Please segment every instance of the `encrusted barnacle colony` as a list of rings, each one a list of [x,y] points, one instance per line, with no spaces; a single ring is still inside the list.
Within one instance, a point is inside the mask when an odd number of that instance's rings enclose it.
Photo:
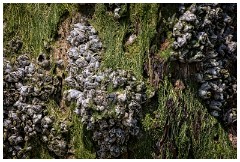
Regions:
[[[127,151],[127,143],[130,135],[136,136],[139,131],[138,120],[141,114],[141,105],[145,100],[146,96],[144,92],[145,88],[143,83],[136,81],[136,78],[129,72],[122,70],[118,70],[106,69],[102,71],[99,70],[102,44],[95,30],[92,26],[79,23],[74,25],[73,29],[70,33],[68,40],[71,46],[68,52],[68,68],[67,66],[68,75],[65,80],[66,84],[72,88],[64,92],[64,100],[76,102],[76,107],[74,112],[78,114],[84,124],[86,124],[88,130],[93,130],[93,139],[97,146],[97,158],[116,158]],[[111,87],[111,91],[107,90]]]
[[[236,13],[236,4],[193,4],[188,8],[182,7],[181,10],[182,14],[179,18],[178,22],[174,25],[173,32],[173,36],[175,40],[172,45],[174,50],[172,53],[172,60],[177,60],[183,63],[201,63],[202,70],[195,74],[196,80],[200,84],[198,92],[198,95],[204,100],[212,115],[220,119],[226,123],[229,124],[236,122],[236,113],[234,112],[236,108],[236,101],[233,100],[236,98],[236,89],[237,85],[236,80],[236,74],[231,74],[230,71],[231,66],[235,66],[236,64],[237,53],[236,32]],[[229,105],[229,101],[234,102],[234,104]]]
[[[170,118],[172,110],[166,115],[166,122],[159,118],[160,115],[165,117],[164,113],[158,114],[151,108],[155,106],[157,110],[171,107],[172,97],[167,99],[167,104],[164,108],[165,100],[159,105],[161,98],[157,90],[162,90],[156,86],[153,92],[151,84],[146,85],[145,79],[156,80],[158,85],[166,71],[170,70],[164,59],[174,60],[184,64],[197,64],[201,66],[194,75],[199,85],[197,94],[204,102],[213,116],[219,119],[228,126],[236,123],[237,119],[236,97],[237,93],[237,77],[235,71],[237,56],[236,4],[181,4],[179,8],[179,14],[174,14],[170,22],[162,23],[168,26],[174,25],[170,34],[165,32],[159,22],[166,21],[159,12],[164,6],[155,6],[155,11],[149,10],[151,7],[143,5],[138,10],[138,5],[120,4],[115,3],[98,6],[94,9],[108,13],[104,16],[116,24],[111,32],[122,28],[120,42],[126,57],[131,59],[131,53],[142,53],[143,57],[139,55],[137,63],[141,63],[145,56],[149,56],[147,73],[151,71],[152,75],[146,75],[143,80],[139,80],[134,75],[135,68],[125,68],[134,70],[134,72],[121,69],[107,68],[101,62],[105,52],[97,31],[87,20],[83,15],[72,20],[69,33],[64,33],[65,49],[61,50],[61,56],[52,53],[49,43],[43,42],[44,50],[36,56],[21,49],[25,42],[15,38],[8,43],[3,51],[3,158],[36,158],[39,146],[54,158],[78,158],[76,145],[82,138],[82,132],[90,134],[91,142],[94,146],[94,158],[123,158],[132,152],[130,139],[138,136],[140,140],[149,136],[140,136],[146,133],[143,120],[152,119],[150,116],[155,113],[156,118],[149,121],[153,127],[158,129],[154,134],[154,140],[160,140],[156,146],[165,148],[165,138],[174,131]],[[166,58],[162,58],[162,54],[155,55],[158,47],[152,42],[160,37],[165,41],[165,35],[174,37],[174,41],[170,40],[163,42],[167,48],[168,54]],[[142,106],[148,100],[146,110],[150,104],[151,109],[151,115],[142,110]],[[149,18],[149,14],[158,17],[151,20],[151,24],[144,25],[145,19]],[[178,80],[175,90],[185,89],[182,81]],[[170,144],[171,150],[177,151],[179,143]],[[191,140],[185,147],[191,148],[195,142]],[[159,97],[154,105],[148,103]],[[176,132],[174,139],[181,138]],[[152,147],[151,154],[155,148],[149,145],[148,148]],[[159,138],[164,131],[164,138]],[[116,51],[111,49],[107,54]],[[185,144],[185,138],[180,145]],[[183,123],[174,119],[174,122]],[[136,148],[142,147],[145,142]],[[162,68],[157,68],[159,63]],[[176,21],[175,15],[179,15]],[[143,46],[136,50],[137,46]],[[151,61],[157,58],[159,61]],[[182,93],[176,93],[177,97]],[[135,13],[131,16],[130,11]],[[185,130],[179,133],[184,134]],[[169,43],[172,47],[168,48]],[[75,138],[76,133],[79,137]]]
[[[37,62],[31,61],[27,54],[17,56],[16,62],[11,62],[4,58],[3,72],[4,74],[4,98],[3,105],[4,103],[3,112],[3,135],[4,133],[3,144],[4,151],[3,158],[27,158],[33,147],[29,141],[33,140],[39,136],[42,137],[42,140],[50,150],[60,157],[65,156],[67,148],[65,138],[60,135],[65,132],[56,133],[53,127],[54,118],[45,113],[47,101],[49,97],[57,94],[60,85],[57,77],[48,75],[46,68],[50,65],[50,61],[45,54],[40,54],[37,59]]]
[[[139,132],[138,121],[141,115],[141,104],[146,101],[145,87],[144,83],[136,80],[132,73],[127,71],[107,69],[99,71],[102,45],[95,29],[91,26],[84,23],[78,23],[74,25],[69,37],[67,39],[71,46],[67,52],[68,60],[66,69],[67,75],[63,83],[71,88],[63,92],[63,99],[68,102],[75,102],[76,106],[74,112],[78,115],[81,122],[86,125],[87,129],[93,131],[93,140],[97,144],[97,158],[116,158],[127,151],[127,143],[130,136],[136,136]],[[13,64],[4,57],[4,154],[4,158],[26,158],[29,152],[32,148],[29,141],[40,135],[41,141],[44,142],[49,150],[59,157],[64,156],[68,151],[67,140],[61,135],[69,131],[68,125],[62,120],[59,124],[62,132],[58,133],[54,126],[55,118],[45,113],[46,107],[46,103],[50,97],[59,93],[59,89],[60,83],[57,77],[48,75],[51,62],[50,58],[44,53],[40,53],[35,62],[31,61],[27,54],[20,55]],[[64,68],[63,60],[58,60],[55,65],[60,68]],[[27,150],[25,144],[29,145]]]

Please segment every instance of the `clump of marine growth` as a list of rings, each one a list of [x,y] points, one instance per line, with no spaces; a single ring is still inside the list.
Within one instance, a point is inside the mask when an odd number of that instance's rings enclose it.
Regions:
[[[63,157],[68,151],[67,141],[64,135],[69,129],[65,121],[59,121],[57,124],[54,116],[49,115],[47,108],[47,103],[52,96],[57,96],[61,91],[61,78],[57,76],[53,76],[49,74],[50,66],[50,59],[43,53],[38,56],[36,61],[30,59],[26,53],[17,57],[16,60],[11,62],[4,57],[3,60],[3,72],[4,76],[3,83],[4,94],[3,107],[3,158],[29,158],[36,150],[35,143],[44,143],[49,151],[54,153],[56,157]],[[53,127],[54,123],[60,127],[58,131]]]
[[[136,136],[139,132],[138,120],[141,115],[141,105],[146,99],[145,90],[145,86],[143,82],[137,80],[132,73],[122,70],[117,70],[113,71],[112,69],[100,70],[102,44],[95,29],[87,23],[82,22],[74,25],[69,37],[68,40],[71,45],[71,47],[68,52],[68,64],[67,69],[68,75],[64,82],[72,89],[70,89],[64,92],[64,97],[67,102],[71,101],[76,103],[75,113],[78,114],[82,122],[86,125],[87,129],[92,131],[93,135],[92,139],[95,140],[97,157],[100,158],[116,158],[128,151],[127,150],[127,144],[130,136]]]
[[[178,60],[183,63],[197,63],[201,65],[201,70],[196,75],[196,79],[200,85],[198,92],[199,96],[203,99],[208,107],[211,114],[227,124],[236,123],[237,118],[236,114],[236,103],[237,89],[236,70],[237,52],[237,45],[236,38],[237,34],[236,23],[237,4],[192,4],[186,11],[184,5],[180,6],[180,11],[182,14],[173,29],[173,36],[175,40],[172,45],[174,50],[172,57],[173,60]]]

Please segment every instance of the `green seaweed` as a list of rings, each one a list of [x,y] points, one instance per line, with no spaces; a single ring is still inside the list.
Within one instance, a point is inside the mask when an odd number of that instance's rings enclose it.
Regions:
[[[156,135],[157,134],[155,142],[162,141],[162,143],[158,158],[208,158],[212,159],[217,158],[236,158],[236,150],[233,149],[229,140],[227,134],[218,121],[208,113],[207,109],[205,108],[197,98],[196,94],[196,90],[193,88],[189,88],[182,92],[177,92],[168,80],[169,79],[165,79],[164,85],[159,88],[158,99],[158,107],[156,111],[154,111],[153,115],[147,114],[143,121],[143,125],[146,130],[151,132]]]
[[[142,79],[144,56],[148,51],[150,47],[151,40],[154,36],[156,32],[156,22],[158,18],[158,4],[128,4],[130,9],[126,11],[128,12],[126,16],[119,20],[115,19],[113,15],[108,12],[106,6],[103,4],[96,4],[95,8],[95,12],[93,18],[90,22],[96,29],[99,33],[99,35],[103,42],[104,46],[103,60],[102,64],[102,68],[123,69],[132,71],[138,79]],[[135,33],[139,32],[135,41],[132,45],[126,46],[124,44],[126,40],[126,35]],[[138,26],[139,22],[139,29],[132,29]]]
[[[46,51],[43,46],[46,44],[52,44],[57,35],[58,26],[62,20],[64,15],[70,15],[77,11],[77,4],[44,4],[34,3],[22,4],[14,3],[10,4],[4,3],[4,10],[3,14],[4,22],[6,22],[6,26],[4,29],[4,47],[6,47],[7,43],[13,38],[19,37],[23,42],[23,47],[22,52],[27,52],[32,54],[30,55],[35,57],[41,52]]]
[[[147,103],[143,105],[143,117],[140,122],[141,130],[141,135],[137,138],[132,138],[128,144],[129,154],[129,158],[233,158],[237,158],[237,150],[233,149],[228,139],[227,133],[222,127],[220,123],[208,113],[206,107],[197,99],[195,86],[190,86],[182,92],[176,92],[167,77],[158,88],[156,98],[148,99]],[[154,89],[143,75],[143,69],[145,60],[149,57],[151,47],[155,45],[159,48],[158,36],[167,33],[167,41],[171,42],[171,28],[173,23],[168,23],[169,17],[172,22],[175,22],[174,8],[177,6],[162,4],[124,4],[120,14],[122,17],[119,19],[115,19],[112,12],[108,11],[106,5],[102,4],[96,4],[94,14],[90,22],[97,30],[103,43],[102,61],[101,68],[123,69],[132,71],[138,80],[144,80],[147,85],[147,91],[149,98],[151,93]],[[4,10],[3,14],[4,22],[4,48],[7,47],[7,43],[13,38],[20,38],[23,42],[23,47],[21,53],[31,53],[31,57],[35,57],[41,52],[45,51],[44,45],[49,44],[53,44],[57,36],[58,27],[60,23],[66,15],[71,16],[80,9],[77,4],[4,4]],[[78,116],[73,114],[74,104],[68,106],[66,112],[62,111],[54,101],[50,100],[47,106],[47,113],[55,117],[56,123],[65,119],[70,120],[70,142],[73,146],[75,150],[74,154],[76,158],[95,158],[94,147],[90,139],[91,133],[86,131]],[[54,158],[47,150],[38,137],[33,142],[39,150],[30,156],[30,158]],[[170,55],[171,47],[167,47],[164,51],[159,49],[155,51],[157,55],[166,60]],[[132,44],[128,45],[125,44],[128,38],[132,34],[136,34],[137,38]],[[154,150],[158,141],[163,141],[159,151]],[[164,24],[161,33],[157,30],[160,24]],[[109,85],[108,90],[110,93],[114,91],[113,87]],[[14,60],[16,55],[6,55]],[[63,91],[70,88],[64,85]],[[57,124],[54,127],[58,130]]]
[[[72,120],[71,118],[72,123],[71,134],[71,139],[75,150],[74,154],[75,158],[80,159],[91,159],[96,158],[96,153],[94,153],[93,148],[93,144],[91,140],[91,135],[84,128],[84,126],[80,120],[80,119],[76,114],[72,114]]]

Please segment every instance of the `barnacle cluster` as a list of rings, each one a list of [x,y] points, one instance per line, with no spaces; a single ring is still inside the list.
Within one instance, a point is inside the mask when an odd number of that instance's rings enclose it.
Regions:
[[[236,4],[192,4],[187,10],[182,4],[180,7],[181,15],[178,20],[173,29],[173,36],[175,40],[172,45],[174,50],[172,53],[172,60],[177,60],[183,63],[189,63],[187,64],[195,63],[201,65],[201,70],[195,74],[196,76],[196,80],[200,83],[198,94],[204,100],[208,107],[211,114],[228,124],[236,123],[236,96],[237,92],[236,73],[234,73],[236,65],[237,56],[236,29],[236,12],[237,14]]]
[[[109,10],[109,11],[113,13],[113,17],[116,19],[121,19],[119,18],[123,17],[124,12],[125,12],[122,6],[125,4],[122,3],[108,3],[110,4],[105,4],[106,6]]]
[[[74,112],[79,116],[79,120],[83,123],[87,130],[92,131],[92,139],[95,143],[97,158],[120,158],[127,150],[127,145],[131,136],[137,136],[140,130],[138,122],[141,117],[142,105],[146,100],[146,88],[144,82],[137,80],[132,72],[119,69],[115,70],[111,69],[100,69],[101,62],[102,44],[98,36],[97,31],[83,18],[81,22],[73,25],[73,29],[67,39],[70,45],[67,55],[68,59],[66,64],[64,60],[57,60],[54,65],[46,54],[42,53],[35,59],[30,59],[28,54],[13,56],[9,61],[4,55],[3,60],[3,94],[4,98],[3,103],[3,158],[29,158],[36,149],[34,143],[39,141],[45,144],[49,151],[54,154],[57,158],[65,157],[69,152],[70,148],[68,134],[70,129],[67,120],[59,121],[56,117],[49,113],[48,104],[50,99],[59,101],[63,99],[67,105],[74,103],[75,107]],[[212,115],[222,120],[228,124],[236,123],[236,103],[237,87],[235,70],[237,57],[236,28],[236,4],[192,4],[189,8],[182,4],[179,9],[181,15],[174,26],[172,35],[175,39],[172,45],[174,50],[170,58],[185,64],[197,64],[201,65],[201,69],[195,74],[199,86],[198,95],[204,100]],[[126,4],[110,4],[107,6],[113,14],[114,18],[119,20],[123,17],[126,11]],[[10,52],[17,53],[19,52],[23,44],[20,40],[12,40],[9,44]],[[53,67],[65,70],[67,75],[62,82],[62,78],[51,74]],[[126,45],[132,44],[136,38],[134,34],[129,37]],[[62,83],[66,86],[62,96]]]
[[[71,46],[68,52],[68,61],[66,71],[68,75],[64,80],[63,84],[67,85],[70,89],[64,91],[63,98],[67,103],[74,102],[76,103],[75,113],[80,116],[81,121],[85,124],[87,129],[93,132],[92,140],[96,142],[97,155],[100,158],[109,158],[118,157],[123,153],[127,151],[127,143],[130,135],[136,136],[139,133],[138,120],[141,114],[141,105],[146,99],[144,83],[137,80],[131,72],[122,70],[113,70],[111,69],[99,70],[100,66],[102,45],[95,29],[86,22],[82,22],[74,25],[74,29],[70,33],[68,40]],[[31,60],[27,54],[20,55],[14,60],[9,61],[4,56],[4,65],[3,69],[4,75],[4,119],[3,123],[4,129],[4,158],[29,158],[35,146],[32,145],[34,140],[38,139],[46,145],[49,151],[54,153],[58,157],[62,157],[67,154],[69,148],[66,135],[69,131],[69,127],[66,121],[56,121],[54,116],[49,113],[48,107],[49,99],[55,99],[58,95],[57,101],[61,100],[62,80],[60,76],[51,75],[52,66],[56,67],[60,69],[64,69],[64,60],[59,60],[53,65],[50,58],[45,53],[40,53],[36,59]],[[17,47],[19,48],[18,43],[15,43]],[[60,129],[56,130],[56,125]]]
[[[146,97],[144,83],[136,80],[132,73],[122,70],[113,70],[111,69],[99,70],[100,62],[100,56],[102,48],[102,44],[95,29],[87,23],[76,23],[68,38],[71,47],[68,52],[68,64],[67,69],[68,75],[65,80],[66,83],[71,89],[64,92],[64,99],[68,102],[72,101],[76,103],[75,113],[79,115],[82,121],[86,126],[87,129],[93,131],[93,137],[92,137],[96,144],[97,158],[114,158],[118,157],[123,153],[127,151],[127,144],[130,135],[136,136],[139,133],[138,120],[141,114],[141,103],[143,103]]]
[[[45,54],[41,53],[38,57],[36,61],[30,59],[27,54],[19,55],[16,60],[11,62],[4,58],[3,69],[4,76],[3,83],[4,92],[3,109],[3,132],[4,136],[3,141],[3,146],[4,150],[3,155],[4,158],[27,158],[31,156],[31,152],[35,149],[32,144],[37,142],[29,142],[32,141],[36,141],[38,138],[47,145],[48,149],[60,157],[64,155],[67,151],[66,141],[62,135],[63,131],[57,133],[54,127],[53,128],[54,116],[48,116],[46,104],[50,97],[59,93],[61,88],[60,85],[61,81],[59,77],[49,75],[50,60]],[[64,121],[58,124],[66,125]]]

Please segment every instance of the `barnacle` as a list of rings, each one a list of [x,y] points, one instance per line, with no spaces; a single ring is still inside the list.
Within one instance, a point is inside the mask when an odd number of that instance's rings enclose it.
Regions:
[[[233,108],[225,106],[228,101],[227,96],[232,96],[232,94],[224,91],[226,86],[228,87],[234,84],[234,76],[229,71],[228,66],[231,61],[232,64],[236,63],[236,51],[237,45],[232,36],[237,33],[233,30],[237,27],[233,23],[233,17],[235,17],[233,10],[237,10],[236,9],[236,4],[232,5],[220,4],[193,4],[186,10],[181,10],[182,14],[179,18],[179,21],[175,25],[173,29],[173,36],[175,40],[172,45],[174,50],[172,53],[172,60],[177,60],[183,63],[203,62],[203,69],[195,75],[197,80],[200,84],[198,94],[207,104],[212,115],[226,122],[232,121],[227,118],[225,113],[230,111]],[[188,40],[184,37],[189,33],[192,35]],[[235,9],[229,11],[230,7]]]

